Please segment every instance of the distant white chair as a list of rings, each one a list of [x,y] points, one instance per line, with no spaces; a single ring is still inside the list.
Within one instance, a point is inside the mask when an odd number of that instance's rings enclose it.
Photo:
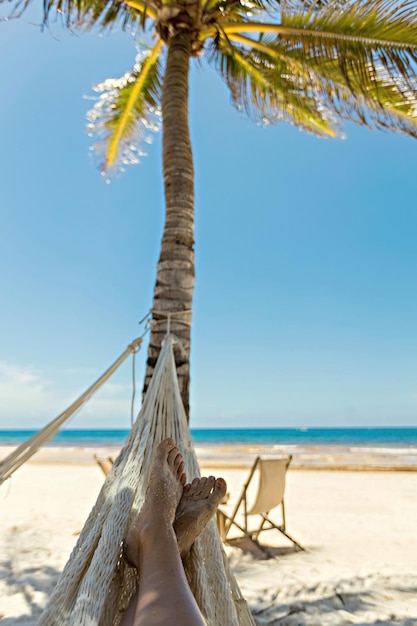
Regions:
[[[224,542],[239,538],[246,537],[262,549],[262,545],[258,541],[259,535],[268,530],[276,530],[287,538],[300,550],[305,550],[302,546],[286,532],[286,526],[284,497],[286,473],[292,457],[288,456],[283,458],[262,458],[258,456],[255,461],[250,471],[241,493],[233,509],[220,506],[218,510],[217,521],[219,532]],[[277,523],[271,519],[269,515],[271,510],[281,506],[281,521]],[[232,528],[237,528],[241,534],[237,536],[231,537]],[[254,485],[258,477],[257,487]],[[253,522],[252,528],[249,517]]]

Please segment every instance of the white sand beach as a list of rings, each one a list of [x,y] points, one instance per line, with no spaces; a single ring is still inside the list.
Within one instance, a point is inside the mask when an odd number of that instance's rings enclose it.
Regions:
[[[289,626],[334,626],[353,624],[364,626],[417,625],[417,471],[331,471],[298,469],[294,467],[287,473],[286,506],[288,531],[306,548],[306,552],[294,552],[287,540],[271,533],[262,540],[272,547],[275,557],[266,560],[263,554],[226,545],[226,550],[239,583],[258,624]],[[0,619],[2,626],[34,625],[64,565],[105,478],[92,458],[92,450],[71,448],[51,449],[42,452],[14,474],[12,478],[0,487]],[[232,499],[236,498],[247,475],[248,458],[233,455],[234,463],[226,463],[227,451],[211,451],[209,456],[202,454],[202,472],[225,476]],[[0,459],[11,451],[0,447]],[[93,450],[100,454],[109,451]]]

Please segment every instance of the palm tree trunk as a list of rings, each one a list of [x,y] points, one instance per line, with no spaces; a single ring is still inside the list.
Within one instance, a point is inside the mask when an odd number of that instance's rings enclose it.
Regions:
[[[189,63],[191,47],[189,33],[181,32],[172,37],[169,44],[162,97],[163,141],[163,165],[166,211],[165,223],[154,291],[152,323],[144,388],[144,393],[150,382],[163,339],[167,332],[168,316],[170,317],[170,330],[179,340],[175,350],[175,358],[181,394],[187,416],[189,415],[189,364],[192,298],[194,286],[194,175],[192,154],[188,123],[188,85]]]

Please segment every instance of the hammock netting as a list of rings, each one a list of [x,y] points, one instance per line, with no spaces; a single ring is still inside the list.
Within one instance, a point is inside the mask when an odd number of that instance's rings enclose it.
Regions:
[[[165,438],[172,437],[183,455],[188,481],[200,475],[199,469],[179,391],[173,351],[173,337],[168,337],[164,342],[153,376],[137,419],[124,446],[106,479],[76,544],[39,621],[39,626],[117,626],[139,583],[140,573],[128,566],[122,557],[123,541],[131,523],[141,509],[148,486],[149,471],[156,445]],[[229,566],[213,518],[197,539],[185,564],[185,570],[189,584],[208,626],[254,626],[255,623]]]

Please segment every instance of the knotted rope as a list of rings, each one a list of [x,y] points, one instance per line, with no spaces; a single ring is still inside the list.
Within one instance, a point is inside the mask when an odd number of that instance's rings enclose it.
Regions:
[[[123,449],[113,465],[69,559],[39,621],[39,626],[117,626],[139,583],[137,572],[126,565],[122,557],[122,545],[130,524],[142,507],[148,485],[149,473],[155,447],[163,439],[171,437],[175,440],[183,456],[188,480],[200,475],[178,386],[173,351],[173,336],[165,340],[140,412]],[[209,626],[254,626],[254,622],[227,562],[214,520],[211,521],[193,546],[186,568],[186,574],[198,604]]]

